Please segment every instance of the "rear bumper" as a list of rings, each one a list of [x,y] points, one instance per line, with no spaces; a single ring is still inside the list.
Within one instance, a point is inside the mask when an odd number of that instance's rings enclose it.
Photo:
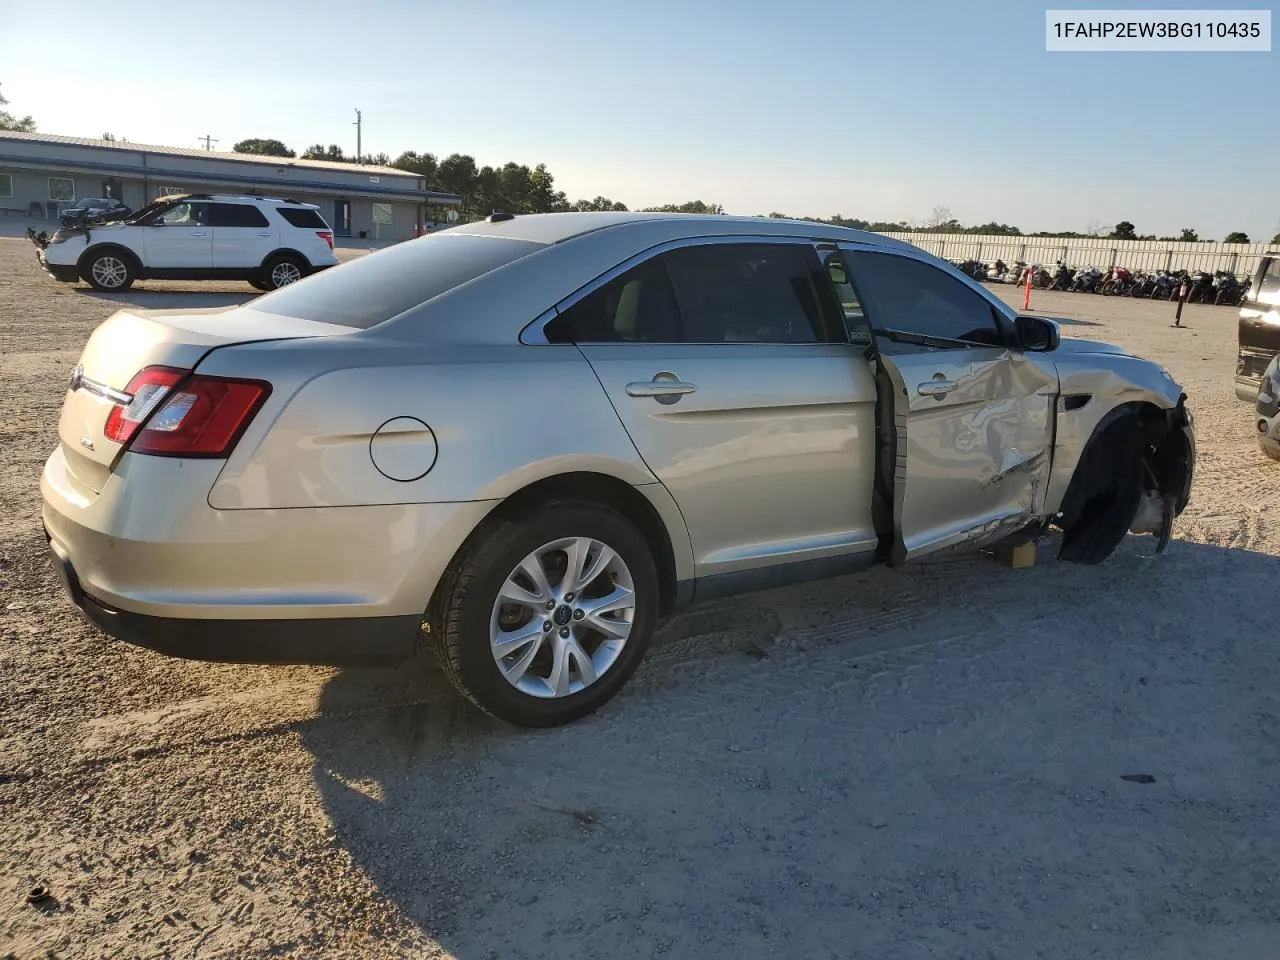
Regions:
[[[90,622],[115,639],[174,657],[217,662],[376,666],[402,662],[417,653],[421,617],[416,615],[333,619],[283,620],[220,620],[172,618],[135,613],[114,608],[86,594],[65,549],[50,538],[50,546],[65,591],[72,603]]]

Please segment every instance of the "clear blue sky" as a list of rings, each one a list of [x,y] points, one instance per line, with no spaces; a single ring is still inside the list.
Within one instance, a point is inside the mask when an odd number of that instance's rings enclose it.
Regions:
[[[1140,233],[1168,234],[1188,225],[1217,240],[1233,229],[1265,241],[1280,229],[1280,188],[1275,177],[1280,54],[1046,54],[1043,4],[941,0],[815,3],[702,0],[484,2],[225,0],[161,5],[133,0],[59,0],[57,18],[25,0],[0,0],[0,89],[20,115],[31,113],[45,132],[95,136],[106,130],[135,141],[190,146],[209,133],[224,150],[243,137],[276,137],[299,151],[317,141],[355,150],[354,108],[363,109],[366,152],[468,152],[481,164],[546,162],[571,199],[602,194],[634,207],[695,199],[722,203],[729,211],[923,220],[940,204],[966,224],[994,219],[1034,229],[1084,229],[1093,221],[1133,220]]]

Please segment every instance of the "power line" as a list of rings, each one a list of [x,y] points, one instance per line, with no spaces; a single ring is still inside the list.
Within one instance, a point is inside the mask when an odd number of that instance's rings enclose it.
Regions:
[[[357,127],[357,163],[363,163],[362,146],[362,115],[358,107],[355,111],[357,119],[353,122]]]
[[[205,145],[205,149],[209,151],[213,150],[211,144],[219,142],[217,139],[211,137],[211,135],[207,135],[196,139],[203,141]]]

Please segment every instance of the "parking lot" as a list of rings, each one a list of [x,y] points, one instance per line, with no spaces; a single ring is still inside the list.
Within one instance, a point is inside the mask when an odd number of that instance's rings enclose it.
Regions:
[[[1167,554],[1154,558],[1151,538],[1132,538],[1101,567],[1057,565],[1050,540],[1034,569],[1012,571],[983,556],[870,573],[692,609],[667,624],[634,681],[598,715],[563,729],[534,732],[491,723],[457,698],[430,662],[389,672],[219,665],[172,660],[105,639],[76,615],[61,595],[40,528],[39,472],[53,445],[66,379],[90,331],[117,307],[203,307],[240,302],[255,294],[247,284],[141,283],[127,294],[105,295],[45,278],[27,241],[0,238],[0,926],[0,957],[502,957],[846,957],[1262,958],[1280,944],[1280,705],[1272,598],[1280,569],[1280,467],[1256,450],[1250,408],[1233,397],[1236,309],[1190,305],[1174,330],[1171,303],[1034,292],[1033,311],[1062,318],[1064,335],[1112,340],[1163,363],[1188,391],[1199,443],[1197,481]],[[27,890],[46,882],[51,898],[29,905]],[[1021,288],[994,286],[1019,305]]]

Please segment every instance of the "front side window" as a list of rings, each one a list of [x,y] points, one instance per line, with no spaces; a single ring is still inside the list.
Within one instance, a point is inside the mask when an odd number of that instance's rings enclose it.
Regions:
[[[873,342],[868,319],[841,253],[833,250],[824,254],[823,264],[834,288],[839,302],[850,342],[861,345],[868,345]]]
[[[5,198],[10,198],[13,196],[12,175],[8,173],[0,173],[0,197]]]
[[[892,341],[894,333],[952,341],[958,346],[1004,346],[1005,342],[992,305],[962,282],[926,262],[895,254],[860,251],[845,253],[875,332]],[[917,348],[930,349],[930,344],[916,344]]]
[[[809,343],[821,341],[818,299],[812,278],[808,248],[791,244],[715,243],[678,248],[653,257],[600,287],[561,313],[544,331],[550,342],[755,343]]]
[[[207,209],[209,205],[205,203],[180,202],[166,210],[157,218],[157,222],[162,223],[167,226],[207,226]]]
[[[215,227],[233,227],[264,228],[269,226],[268,220],[256,206],[249,204],[225,203],[213,203],[208,205],[208,225]]]
[[[54,201],[67,202],[74,201],[75,197],[74,181],[69,178],[62,178],[50,177],[48,181],[49,199]]]

